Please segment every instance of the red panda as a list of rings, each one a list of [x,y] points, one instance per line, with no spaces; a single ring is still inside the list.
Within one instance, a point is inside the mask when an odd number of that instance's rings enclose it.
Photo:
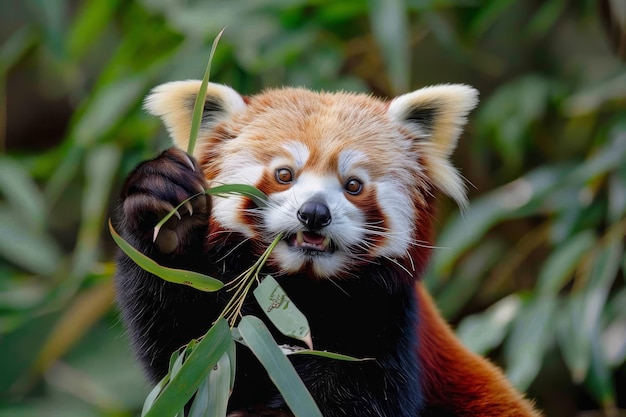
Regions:
[[[275,89],[245,98],[227,86],[209,83],[197,143],[193,155],[186,155],[193,108],[200,81],[169,82],[154,89],[144,104],[151,114],[161,117],[176,145],[134,169],[125,182],[115,224],[125,239],[161,264],[206,273],[227,282],[250,266],[278,235],[284,236],[272,253],[265,270],[276,278],[310,322],[314,348],[376,360],[355,363],[301,356],[291,360],[325,417],[510,416],[528,417],[541,415],[507,381],[499,369],[463,346],[442,318],[420,280],[432,247],[432,225],[435,194],[442,191],[463,206],[467,203],[463,181],[449,160],[468,114],[477,104],[477,91],[465,85],[442,85],[429,87],[386,101],[362,94],[318,93],[296,88]],[[165,376],[170,354],[184,343],[205,333],[228,300],[222,292],[204,293],[154,277],[120,254],[116,279],[118,305],[138,356],[153,381]],[[261,367],[243,347],[238,353],[236,383],[229,402],[229,416],[291,416],[290,411]],[[188,197],[218,184],[252,184],[268,196],[267,206],[259,207],[248,197],[196,197],[167,222],[154,243],[151,234],[158,220]],[[254,301],[244,304],[243,313],[265,318]],[[294,344],[275,331],[276,340]]]

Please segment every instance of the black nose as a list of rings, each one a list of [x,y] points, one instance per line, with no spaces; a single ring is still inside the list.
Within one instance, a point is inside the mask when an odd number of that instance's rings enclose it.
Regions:
[[[312,230],[318,230],[330,224],[332,219],[330,211],[326,204],[315,200],[311,200],[304,203],[297,212],[297,216],[300,222],[308,228]]]

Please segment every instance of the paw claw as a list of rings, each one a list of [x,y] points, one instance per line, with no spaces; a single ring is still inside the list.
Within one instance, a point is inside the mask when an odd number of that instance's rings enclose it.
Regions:
[[[189,216],[193,216],[193,207],[189,200],[184,203],[186,204],[184,204],[187,209],[189,213]]]
[[[192,170],[193,171],[195,172],[196,170],[194,165],[192,161],[186,152],[185,154],[184,152],[184,156],[186,161]]]

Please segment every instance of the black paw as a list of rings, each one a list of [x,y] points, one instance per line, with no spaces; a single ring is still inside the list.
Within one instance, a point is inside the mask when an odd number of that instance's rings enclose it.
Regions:
[[[147,245],[154,243],[160,252],[166,254],[179,250],[191,241],[194,232],[205,234],[207,230],[210,207],[210,198],[202,193],[207,187],[206,181],[200,168],[192,157],[178,148],[170,148],[155,159],[141,163],[128,177],[123,188],[121,209],[123,234],[135,241]],[[182,202],[192,196],[196,196],[181,207],[156,233],[155,226],[169,213]]]

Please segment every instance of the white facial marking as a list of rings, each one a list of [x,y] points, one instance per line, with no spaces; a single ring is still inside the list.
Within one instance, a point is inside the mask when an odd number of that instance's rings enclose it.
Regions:
[[[227,158],[220,171],[220,175],[216,178],[211,186],[217,186],[227,184],[243,184],[254,185],[259,182],[263,174],[265,168],[262,164],[254,162],[253,158],[246,154],[235,154]],[[236,195],[229,195],[225,196],[216,196],[212,201],[211,216],[223,227],[228,230],[239,232],[248,237],[254,237],[254,231],[239,218],[241,204],[243,197]]]
[[[355,150],[343,150],[339,155],[338,161],[338,165],[339,175],[344,178],[346,178],[351,175],[351,171],[361,162],[367,161],[367,155],[362,152]]]
[[[287,143],[283,145],[283,149],[287,150],[291,155],[293,159],[294,163],[294,168],[300,169],[304,166],[310,155],[310,151],[306,145],[300,142],[294,141]]]
[[[285,239],[278,244],[271,255],[284,273],[297,273],[307,266],[320,278],[332,277],[352,270],[354,262],[377,257],[403,257],[411,244],[415,219],[413,204],[409,197],[410,191],[401,179],[391,175],[373,180],[366,167],[369,162],[367,154],[357,150],[343,150],[338,157],[338,172],[330,172],[323,174],[302,170],[310,155],[309,149],[303,144],[293,141],[282,146],[289,154],[275,158],[268,166],[255,162],[250,154],[237,153],[225,160],[219,176],[214,180],[214,185],[227,184],[258,184],[265,170],[289,167],[295,171],[294,178],[286,190],[269,194],[268,206],[257,211],[265,240],[270,241],[279,233],[284,233]],[[310,246],[297,241],[308,228],[298,219],[298,211],[304,203],[312,199],[326,205],[331,215],[331,223],[319,230],[311,231],[318,239],[330,240],[330,246],[320,244],[321,250],[309,250]],[[213,198],[212,217],[225,229],[239,232],[248,237],[255,238],[257,231],[241,221],[241,196],[228,196]],[[352,202],[344,187],[349,178],[358,178],[366,189],[373,190],[376,201],[371,203],[378,205],[384,213],[385,223],[365,219],[363,208]],[[383,235],[383,241],[374,247],[368,238]]]
[[[293,184],[289,189],[271,195],[269,207],[265,212],[264,223],[265,229],[272,234],[285,232],[288,237],[307,229],[298,219],[297,212],[303,204],[313,198],[327,206],[331,214],[331,223],[315,233],[330,238],[335,251],[315,253],[294,247],[286,241],[281,242],[274,250],[273,255],[283,270],[287,272],[297,272],[308,262],[312,267],[315,274],[321,277],[329,277],[350,268],[350,251],[363,240],[363,231],[361,227],[364,221],[361,211],[347,199],[343,189],[343,185],[335,175],[321,175],[305,172],[296,178]]]
[[[408,248],[413,240],[413,230],[415,222],[414,208],[409,197],[409,190],[397,180],[387,178],[379,183],[377,187],[377,197],[378,203],[386,215],[387,227],[385,234],[386,239],[383,245],[376,248],[374,253],[380,256],[399,257],[405,255]]]

